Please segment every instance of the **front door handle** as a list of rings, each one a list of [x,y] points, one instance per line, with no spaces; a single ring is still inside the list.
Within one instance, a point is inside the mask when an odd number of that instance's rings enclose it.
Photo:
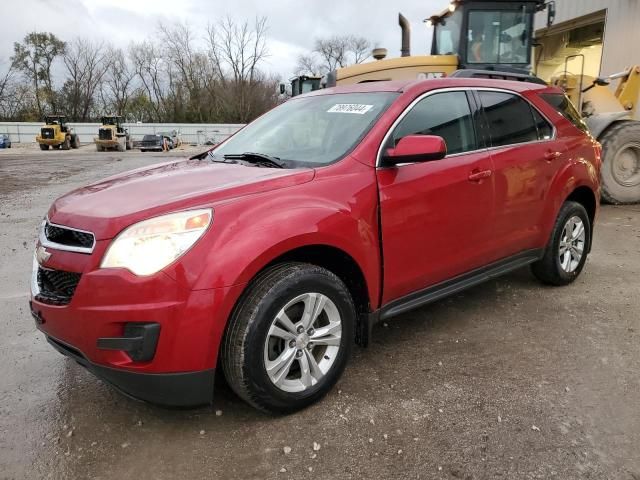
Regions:
[[[549,151],[544,154],[544,156],[545,160],[550,161],[552,161],[558,158],[562,155],[562,153],[558,151]]]
[[[491,177],[493,171],[489,170],[485,170],[481,171],[475,170],[474,171],[470,173],[468,177],[469,181],[475,182],[479,182],[484,179]]]

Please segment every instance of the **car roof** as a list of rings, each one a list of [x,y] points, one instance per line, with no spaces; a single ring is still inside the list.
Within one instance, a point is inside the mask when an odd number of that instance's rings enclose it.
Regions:
[[[409,93],[419,93],[435,89],[458,87],[492,88],[509,90],[520,93],[527,91],[544,91],[562,93],[561,89],[531,82],[496,79],[462,78],[444,78],[435,79],[392,81],[378,81],[347,85],[318,90],[301,96],[307,96],[350,93],[388,92]]]

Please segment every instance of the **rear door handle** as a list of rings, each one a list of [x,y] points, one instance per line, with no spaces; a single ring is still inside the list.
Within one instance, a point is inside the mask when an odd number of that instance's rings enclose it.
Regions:
[[[562,153],[558,151],[549,151],[544,154],[544,156],[545,160],[550,161],[552,161],[558,158],[562,155]]]
[[[484,170],[482,171],[474,171],[470,173],[468,177],[469,181],[478,182],[484,179],[491,177],[493,171],[489,170]]]

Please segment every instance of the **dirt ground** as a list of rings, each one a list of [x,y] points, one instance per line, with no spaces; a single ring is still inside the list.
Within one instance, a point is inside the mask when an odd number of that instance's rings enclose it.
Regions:
[[[220,478],[257,479],[303,478],[458,479],[640,479],[640,206],[603,207],[597,222],[594,248],[583,274],[573,285],[562,288],[542,287],[525,269],[375,327],[373,343],[368,349],[357,349],[339,385],[321,402],[300,413],[285,417],[267,417],[241,402],[219,381],[213,408],[194,410],[164,410],[125,398],[52,349],[37,330],[27,308],[32,253],[37,227],[53,199],[72,188],[120,171],[187,154],[177,151],[167,154],[97,153],[85,146],[79,150],[42,152],[28,148],[0,153],[0,479],[66,478],[129,479]]]

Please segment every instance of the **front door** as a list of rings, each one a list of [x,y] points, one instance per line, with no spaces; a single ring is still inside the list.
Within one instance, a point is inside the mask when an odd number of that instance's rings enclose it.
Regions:
[[[467,91],[447,91],[429,94],[414,104],[393,130],[383,148],[393,147],[402,136],[412,134],[437,135],[446,139],[448,155],[442,160],[377,168],[379,188],[384,275],[383,304],[486,264],[486,252],[490,250],[490,230],[488,222],[492,216],[493,189],[491,159],[478,140]]]

